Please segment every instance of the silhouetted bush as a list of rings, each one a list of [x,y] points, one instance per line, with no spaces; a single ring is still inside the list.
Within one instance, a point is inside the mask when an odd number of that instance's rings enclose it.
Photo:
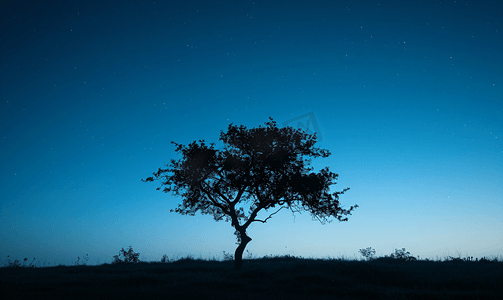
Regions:
[[[140,253],[135,253],[131,245],[128,250],[129,251],[125,251],[124,248],[121,249],[119,255],[115,255],[112,264],[129,263],[137,263],[140,261],[139,258]]]
[[[36,259],[34,258],[31,263],[27,265],[28,258],[24,258],[22,265],[21,262],[19,259],[14,259],[16,260],[12,261],[8,258],[11,257],[8,255],[7,263],[6,267],[16,268],[19,267],[30,268],[34,268],[33,261]]]
[[[491,260],[485,257],[482,257],[482,259],[481,257],[479,261],[478,259],[478,262],[485,263],[494,262],[498,262],[498,259],[496,257]]]
[[[171,261],[165,253],[162,257],[160,262],[163,263],[168,263],[173,261],[172,259]]]
[[[407,261],[416,261],[417,259],[407,251],[405,250],[407,249],[404,248],[400,249],[395,249],[395,253],[393,253],[389,256],[392,258]]]
[[[234,260],[234,256],[230,253],[228,253],[224,251],[223,252],[223,260],[226,261],[232,261]]]
[[[73,264],[77,266],[82,265],[87,265],[88,260],[89,262],[89,257],[87,253],[86,256],[82,258],[82,261],[80,257],[78,257],[77,261]]]
[[[371,260],[375,254],[377,252],[372,247],[368,247],[365,249],[360,249],[359,251],[362,256],[367,260]]]

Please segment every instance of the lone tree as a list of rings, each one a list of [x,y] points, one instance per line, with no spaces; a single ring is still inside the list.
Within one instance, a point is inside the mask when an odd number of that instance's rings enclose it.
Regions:
[[[238,246],[235,252],[235,269],[239,270],[242,265],[242,255],[246,246],[251,240],[246,231],[252,222],[264,223],[283,208],[290,209],[294,214],[306,210],[323,224],[331,221],[332,217],[341,222],[348,221],[347,217],[358,205],[352,206],[348,209],[341,208],[338,195],[344,194],[349,188],[339,192],[329,193],[329,187],[336,183],[338,176],[326,167],[318,173],[310,172],[314,170],[309,165],[312,157],[329,157],[330,151],[314,147],[316,140],[316,134],[311,135],[291,127],[278,128],[274,120],[269,117],[270,121],[265,123],[266,127],[261,127],[248,129],[244,126],[229,125],[226,134],[221,130],[220,139],[224,144],[223,150],[217,150],[212,142],[209,147],[203,140],[195,141],[186,146],[173,142],[176,147],[175,151],[184,155],[180,160],[172,160],[152,176],[141,180],[145,182],[161,180],[161,186],[156,189],[182,197],[183,202],[170,211],[194,216],[197,211],[212,215],[216,221],[222,220],[230,221],[238,240]],[[261,219],[256,217],[263,209],[268,217]]]

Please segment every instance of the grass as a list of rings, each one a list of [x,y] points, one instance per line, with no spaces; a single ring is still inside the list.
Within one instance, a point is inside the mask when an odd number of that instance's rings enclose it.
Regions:
[[[210,299],[422,299],[503,299],[503,261],[497,259],[478,261],[450,258],[443,261],[420,260],[408,261],[387,257],[365,261],[338,259],[310,259],[287,256],[266,256],[268,257],[244,260],[242,271],[233,271],[233,261],[202,260],[189,257],[167,263],[149,262],[106,264],[90,266],[20,267],[0,267],[0,292],[3,299]]]

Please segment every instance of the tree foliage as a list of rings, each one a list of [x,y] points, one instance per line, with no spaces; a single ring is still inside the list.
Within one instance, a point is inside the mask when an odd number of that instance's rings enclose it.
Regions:
[[[323,224],[335,219],[342,222],[348,220],[347,216],[358,206],[354,205],[344,210],[339,201],[339,196],[345,193],[349,188],[336,192],[330,192],[330,186],[335,184],[338,176],[326,167],[315,174],[309,165],[312,158],[329,157],[330,151],[315,147],[316,134],[312,135],[291,127],[278,128],[272,117],[264,126],[248,129],[244,126],[229,125],[227,132],[220,131],[220,139],[224,144],[223,150],[215,149],[215,143],[207,145],[204,140],[195,141],[186,146],[173,142],[176,152],[182,155],[180,160],[171,159],[170,163],[142,181],[146,182],[160,180],[162,185],[156,189],[182,197],[183,201],[172,211],[185,215],[193,215],[197,212],[212,215],[216,221],[222,220],[229,221],[235,229],[239,245],[235,252],[236,269],[241,267],[242,252],[250,240],[245,231],[253,221],[265,223],[276,213],[284,208],[296,213],[307,211]],[[260,211],[268,212],[268,217],[261,219],[257,217]]]

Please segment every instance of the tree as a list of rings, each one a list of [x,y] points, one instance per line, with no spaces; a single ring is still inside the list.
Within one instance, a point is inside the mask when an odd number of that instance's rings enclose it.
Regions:
[[[349,188],[329,194],[330,185],[336,184],[338,175],[329,171],[328,166],[316,173],[309,166],[312,158],[330,156],[330,151],[314,147],[316,140],[316,134],[311,135],[291,127],[278,128],[274,120],[270,118],[265,127],[247,129],[243,126],[229,125],[227,132],[220,131],[220,139],[224,144],[223,150],[217,150],[214,143],[207,145],[204,140],[195,141],[186,146],[173,142],[176,147],[175,151],[183,156],[180,160],[171,159],[170,163],[142,181],[147,182],[161,180],[161,185],[157,190],[162,188],[164,192],[183,197],[183,202],[170,211],[186,215],[193,215],[197,212],[212,215],[216,221],[222,220],[230,221],[235,230],[238,246],[235,252],[235,269],[239,270],[242,265],[242,255],[247,244],[252,240],[247,234],[246,229],[254,222],[266,223],[271,217],[282,209],[290,209],[294,214],[306,210],[323,224],[331,221],[332,217],[341,222],[348,220],[346,216],[359,206],[355,205],[347,209],[342,208],[339,202],[339,196],[345,193]],[[257,218],[260,211],[265,211],[268,216],[262,219]]]

